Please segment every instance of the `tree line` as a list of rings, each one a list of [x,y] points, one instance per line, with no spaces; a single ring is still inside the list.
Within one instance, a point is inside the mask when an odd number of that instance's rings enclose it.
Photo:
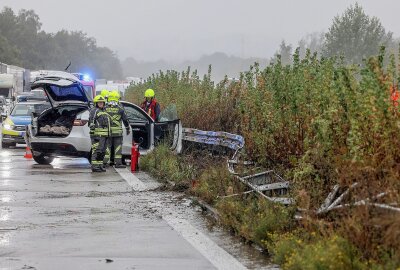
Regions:
[[[357,3],[344,10],[345,12],[333,18],[332,24],[326,33],[320,33],[316,32],[308,35],[301,39],[298,43],[300,57],[304,58],[308,49],[313,53],[317,52],[322,57],[340,56],[348,64],[362,64],[363,60],[379,53],[380,46],[384,46],[388,48],[387,52],[397,52],[398,45],[396,40],[393,37],[393,33],[386,30],[378,18],[367,15],[361,5]],[[289,64],[293,61],[294,47],[283,40],[280,45],[275,56],[270,60],[276,62],[278,55],[283,64]]]
[[[118,79],[123,77],[121,64],[115,53],[107,47],[101,47],[96,44],[96,40],[80,31],[72,31],[62,30],[55,33],[48,33],[42,30],[42,26],[39,16],[32,10],[25,10],[23,9],[16,13],[9,7],[5,7],[0,13],[0,61],[8,64],[20,66],[31,70],[40,69],[47,69],[64,70],[71,63],[69,71],[74,72],[88,72],[97,78]]]

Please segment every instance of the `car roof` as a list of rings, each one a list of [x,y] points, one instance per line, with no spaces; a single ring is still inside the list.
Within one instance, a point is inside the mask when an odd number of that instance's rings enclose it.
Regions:
[[[45,78],[61,78],[70,80],[75,81],[79,81],[77,77],[70,73],[64,71],[44,70],[39,70],[37,71],[31,71],[31,82],[33,83],[39,80],[41,80]]]
[[[49,104],[50,106],[50,103],[45,101],[38,101],[34,102],[30,101],[28,102],[20,102],[16,103],[16,105],[18,104],[29,105],[44,104]]]
[[[31,85],[32,90],[33,90],[40,86],[40,85],[47,84],[59,86],[63,87],[72,85],[72,84],[80,82],[76,79],[65,78],[59,77],[43,77],[33,82]]]

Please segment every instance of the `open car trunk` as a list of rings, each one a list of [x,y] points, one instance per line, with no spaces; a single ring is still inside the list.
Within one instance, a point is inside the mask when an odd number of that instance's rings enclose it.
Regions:
[[[57,137],[67,137],[70,133],[74,124],[75,120],[77,120],[77,116],[88,109],[87,106],[81,105],[64,105],[49,109],[42,113],[37,119],[36,128],[37,132],[36,136]],[[79,121],[79,125],[84,125],[83,121]]]

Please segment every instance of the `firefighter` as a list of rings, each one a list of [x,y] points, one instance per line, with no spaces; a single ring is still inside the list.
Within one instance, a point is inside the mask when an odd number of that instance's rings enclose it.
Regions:
[[[126,167],[122,164],[122,151],[123,133],[122,122],[126,129],[127,136],[130,134],[130,125],[126,114],[124,109],[119,105],[120,95],[117,91],[112,91],[108,97],[108,104],[105,111],[106,111],[110,118],[110,128],[111,132],[109,140],[108,147],[111,151],[110,152],[114,157],[114,164],[116,168],[122,168]],[[106,164],[109,160],[104,160]]]
[[[110,159],[110,154],[111,154],[109,146],[109,144],[108,142],[106,149],[104,158],[103,163],[103,168],[105,168],[107,166]],[[111,92],[106,89],[102,89],[104,90],[101,90],[100,95],[104,97],[106,101],[106,106],[108,102],[108,97],[110,93]]]
[[[154,121],[158,122],[159,121],[160,111],[160,106],[158,102],[156,101],[155,97],[155,93],[153,89],[147,89],[145,92],[145,99],[143,103],[142,102],[141,107]]]
[[[101,89],[100,95],[104,97],[106,100],[107,103],[108,97],[110,93],[108,90],[104,89],[102,91]]]
[[[89,122],[91,142],[92,142],[92,154],[91,158],[92,168],[92,172],[103,172],[107,171],[103,168],[103,161],[110,133],[110,119],[105,109],[106,105],[106,101],[104,97],[98,94],[93,100],[95,107],[90,110]]]

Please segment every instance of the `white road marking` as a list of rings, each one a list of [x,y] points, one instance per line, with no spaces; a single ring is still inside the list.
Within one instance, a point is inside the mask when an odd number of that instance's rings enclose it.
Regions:
[[[181,219],[176,218],[170,215],[163,216],[163,218],[166,222],[195,248],[205,257],[218,269],[223,270],[248,269],[240,263],[240,262],[210,239],[204,234],[191,225],[187,220]]]
[[[225,270],[248,269],[231,255],[219,246],[199,230],[194,227],[186,220],[177,218],[171,215],[166,215],[162,217],[167,223],[170,226],[176,231],[197,250],[218,269]],[[115,169],[125,181],[136,191],[145,191],[154,188],[154,184],[141,181],[137,176],[125,168],[120,169],[115,167]]]
[[[145,183],[138,179],[134,174],[130,172],[125,168],[115,168],[115,169],[126,182],[132,187],[134,191],[142,191],[149,190]]]

